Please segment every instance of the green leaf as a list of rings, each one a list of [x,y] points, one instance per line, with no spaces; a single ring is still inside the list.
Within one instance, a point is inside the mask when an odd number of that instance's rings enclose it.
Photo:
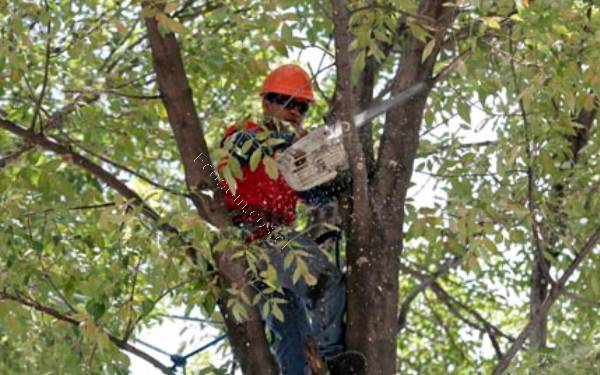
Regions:
[[[141,17],[144,19],[145,18],[154,17],[158,12],[157,8],[155,6],[151,5],[147,5],[145,6],[144,6],[141,13]]]
[[[232,171],[230,167],[231,164],[227,164],[226,166],[222,168],[221,173],[223,177],[227,183],[233,195],[235,195],[237,190],[237,182],[234,177],[232,173]]]
[[[589,276],[591,287],[593,293],[593,297],[596,298],[600,298],[600,278],[597,273],[590,273]]]
[[[509,237],[512,242],[521,244],[525,243],[526,238],[524,233],[520,230],[512,230],[510,233]]]
[[[179,6],[179,2],[171,2],[167,3],[164,9],[164,13],[169,14],[176,10]]]
[[[482,237],[480,240],[481,243],[485,249],[492,253],[499,253],[495,243],[486,237]]]
[[[262,158],[262,150],[261,148],[257,148],[252,154],[250,160],[250,169],[251,171],[255,171],[257,168]]]
[[[300,267],[296,267],[296,268],[293,274],[292,279],[294,284],[296,284],[302,275],[302,271]]]
[[[267,174],[271,179],[275,180],[278,178],[279,174],[277,163],[272,157],[265,155],[263,159],[263,162],[265,166]]]
[[[254,140],[252,139],[247,139],[242,146],[241,150],[242,154],[243,154],[247,157],[246,155],[254,142]]]
[[[595,105],[595,96],[592,94],[585,94],[583,98],[583,107],[586,111],[590,111],[594,109]]]
[[[243,178],[243,174],[240,163],[239,162],[236,157],[230,157],[228,160],[228,165],[234,177],[238,179],[242,179]]]
[[[294,258],[294,255],[292,251],[291,251],[285,256],[284,261],[284,269],[287,270],[290,266]]]
[[[275,318],[281,322],[285,321],[284,320],[284,316],[283,313],[277,304],[273,303],[275,304],[272,304],[271,312]]]
[[[353,65],[351,75],[352,73],[352,79],[353,83],[357,83],[360,76],[365,66],[366,52],[365,48],[358,53]]]
[[[271,138],[267,140],[266,143],[269,146],[274,146],[282,144],[286,142],[285,139],[279,138]]]
[[[214,247],[214,251],[218,253],[218,252],[222,252],[231,246],[231,242],[229,239],[225,238],[218,241],[218,242]]]
[[[424,29],[413,20],[412,22],[408,22],[408,25],[411,32],[416,39],[424,43],[426,43],[428,38],[430,37],[430,36],[429,32]]]
[[[457,108],[459,116],[468,124],[470,124],[471,120],[470,115],[471,117],[471,110],[469,106],[463,101],[458,101],[457,104]]]
[[[289,44],[290,43],[292,42],[293,38],[293,34],[292,30],[288,25],[284,23],[282,26],[281,35],[281,39]]]
[[[90,299],[86,304],[86,310],[89,314],[93,316],[96,321],[102,318],[106,311],[106,305],[102,302],[95,299]]]

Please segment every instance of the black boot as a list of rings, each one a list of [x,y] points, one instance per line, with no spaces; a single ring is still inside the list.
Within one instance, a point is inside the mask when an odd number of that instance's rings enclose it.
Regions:
[[[366,358],[361,352],[349,350],[351,351],[342,352],[332,357],[327,358],[326,362],[331,375],[366,375]]]

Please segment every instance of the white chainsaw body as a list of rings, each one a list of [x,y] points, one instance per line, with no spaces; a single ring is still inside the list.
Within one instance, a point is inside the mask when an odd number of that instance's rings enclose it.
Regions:
[[[278,167],[289,186],[296,191],[304,191],[334,179],[339,172],[349,168],[347,159],[347,155],[342,142],[342,131],[340,123],[330,126],[325,126],[312,131],[285,150],[278,159]]]
[[[342,141],[342,130],[341,123],[337,122],[333,125],[328,125],[314,130],[284,151],[278,160],[279,169],[289,186],[296,191],[304,191],[334,179],[339,172],[349,168],[347,157]],[[424,92],[427,88],[432,87],[433,81],[428,82],[422,81],[395,95],[381,102],[354,116],[352,123],[358,128],[379,115],[385,113],[395,106],[405,103],[416,95]]]

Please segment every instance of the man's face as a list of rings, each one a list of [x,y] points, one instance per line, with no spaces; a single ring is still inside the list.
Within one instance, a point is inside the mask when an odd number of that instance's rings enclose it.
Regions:
[[[298,131],[300,129],[309,106],[309,102],[301,99],[293,98],[283,95],[269,93],[264,95],[262,103],[264,113],[267,118],[291,123]]]

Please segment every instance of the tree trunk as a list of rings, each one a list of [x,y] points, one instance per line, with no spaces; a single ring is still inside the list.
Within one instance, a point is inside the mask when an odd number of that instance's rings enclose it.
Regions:
[[[366,153],[359,140],[358,132],[349,129],[345,132],[344,143],[349,156],[353,180],[349,240],[347,250],[347,293],[348,301],[346,343],[348,348],[363,352],[367,358],[369,374],[395,374],[398,291],[399,257],[402,247],[402,228],[404,217],[403,207],[418,143],[419,128],[428,93],[423,93],[388,114],[381,145],[379,158],[372,181],[368,181]],[[332,0],[336,49],[337,82],[336,89],[336,118],[342,122],[351,122],[351,115],[356,112],[357,102],[363,103],[365,98],[354,98],[350,80],[351,63],[348,49],[351,39],[347,26],[348,16],[347,4],[342,0]],[[394,85],[392,93],[399,93],[413,84],[431,78],[434,63],[439,51],[439,42],[425,61],[421,61],[424,43],[407,35],[407,43]],[[442,5],[445,1],[423,1],[419,13],[433,20],[438,31],[434,36],[437,42],[441,41],[447,27],[453,21],[454,9]]]
[[[231,224],[223,202],[223,195],[210,174],[213,170],[203,168],[203,163],[210,163],[202,129],[194,106],[192,92],[184,69],[178,44],[173,34],[169,33],[163,37],[159,34],[157,22],[154,18],[147,18],[146,23],[160,94],[167,111],[171,127],[174,133],[181,157],[189,190],[195,194],[194,204],[202,217],[221,229],[225,229]],[[229,340],[236,358],[240,363],[244,374],[261,375],[279,373],[278,368],[270,351],[264,332],[264,324],[256,308],[252,306],[246,306],[247,320],[237,323],[225,302],[222,298],[218,304],[226,322]],[[233,288],[241,290],[253,301],[253,293],[246,280],[244,263],[230,260],[233,248],[220,253],[214,254],[224,289]],[[213,191],[215,199],[210,199],[197,193],[205,188]],[[200,162],[195,162],[200,158]]]
[[[542,261],[548,271],[550,268],[550,263],[536,253],[533,260],[531,281],[530,294],[530,319],[537,315],[544,301],[547,297],[549,292],[548,285],[548,281],[544,274]],[[547,324],[548,326],[547,316],[544,316],[533,328],[530,338],[530,344],[532,349],[535,350],[543,349],[546,345],[547,337]]]

